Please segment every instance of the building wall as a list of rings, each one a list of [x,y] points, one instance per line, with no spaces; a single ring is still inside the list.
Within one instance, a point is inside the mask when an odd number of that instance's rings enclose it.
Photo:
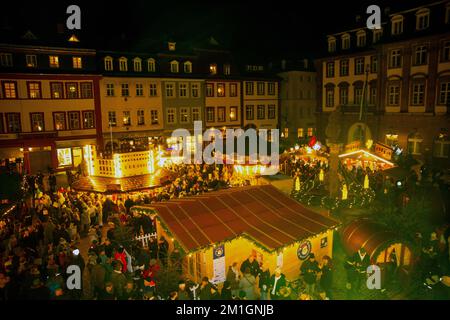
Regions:
[[[267,81],[261,80],[255,81],[245,80],[242,82],[243,102],[242,106],[243,122],[243,128],[253,126],[257,129],[266,129],[277,128],[279,119],[278,99],[279,85],[277,81]],[[264,116],[259,119],[257,113],[258,105],[264,106]],[[269,106],[274,106],[275,110],[275,117],[269,118],[268,112]],[[247,106],[253,106],[253,118],[247,116],[246,111]],[[258,83],[263,84],[264,89],[262,94],[258,94]],[[268,94],[268,89],[269,83],[273,84],[274,88],[273,94]],[[253,85],[253,92],[248,92],[246,89],[247,84]]]
[[[281,131],[286,142],[291,146],[302,141],[310,133],[314,133],[316,129],[316,119],[315,115],[317,83],[316,82],[316,73],[311,71],[287,71],[277,74],[282,78],[280,92],[280,119]],[[288,129],[288,133],[286,138],[286,129]]]
[[[205,95],[205,123],[206,127],[214,127],[218,128],[227,127],[240,127],[242,118],[241,109],[241,82],[237,80],[207,80],[205,85],[206,87],[210,86],[213,92],[213,96]],[[214,110],[214,116],[211,122],[208,116],[208,110]],[[218,118],[220,110],[225,110],[225,111],[223,120]],[[222,85],[225,89],[222,97],[219,91]],[[236,87],[235,93],[232,94],[231,85]]]

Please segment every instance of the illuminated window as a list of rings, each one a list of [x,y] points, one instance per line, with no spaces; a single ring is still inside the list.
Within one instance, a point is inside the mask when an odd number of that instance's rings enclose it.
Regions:
[[[80,85],[80,90],[81,98],[84,99],[91,99],[93,98],[93,94],[92,83],[90,82],[82,82]]]
[[[123,111],[123,125],[126,126],[131,126],[131,112],[129,111]]]
[[[450,140],[449,140],[447,135],[445,134],[440,134],[438,138],[434,141],[433,153],[434,157],[443,158],[449,158],[450,152]]]
[[[34,68],[38,67],[37,66],[37,59],[36,55],[26,55],[26,63],[27,67]]]
[[[174,108],[170,108],[168,109],[167,110],[167,123],[172,124],[176,122],[176,110]]]
[[[50,56],[49,57],[49,64],[51,68],[59,68],[59,57],[57,56],[52,56],[54,55]]]
[[[95,128],[95,124],[94,113],[93,111],[83,111],[83,128],[86,129],[90,129]]]
[[[308,129],[307,133],[308,137],[312,137],[314,134],[314,128],[308,128]]]
[[[176,49],[176,42],[168,42],[168,47],[169,51],[175,51]]]
[[[230,121],[235,121],[237,120],[237,116],[238,108],[234,106],[232,107],[230,107]]]
[[[137,120],[138,118],[137,123],[139,125],[144,125],[145,123],[145,115],[144,110],[140,109],[141,110],[137,110]]]
[[[81,129],[80,122],[80,113],[78,112],[68,112],[68,117],[69,129],[72,130],[76,130]]]
[[[408,138],[408,152],[411,154],[416,155],[420,155],[421,153],[423,139],[422,136],[416,133],[415,134],[411,134]]]
[[[188,61],[184,63],[184,72],[187,73],[192,73],[192,63],[189,61]]]
[[[268,105],[268,119],[275,119],[276,117],[276,106],[274,105]]]
[[[166,97],[174,97],[174,84],[172,83],[166,83],[165,87]]]
[[[156,59],[151,58],[147,60],[148,72],[154,72],[156,71],[155,60]]]
[[[69,99],[77,99],[78,97],[78,84],[76,83],[66,83],[66,98]]]
[[[225,97],[225,84],[223,83],[218,83],[217,86],[217,96],[220,97]]]
[[[2,81],[3,91],[3,98],[8,99],[16,99],[17,97],[17,83],[13,81]]]
[[[179,64],[176,60],[170,62],[170,67],[171,73],[178,73],[179,71]]]
[[[51,97],[54,99],[63,99],[64,97],[63,83],[61,82],[52,82],[50,83],[51,93]]]
[[[113,58],[111,57],[105,57],[104,62],[104,69],[107,71],[112,71],[113,69]]]
[[[157,95],[157,87],[156,83],[151,83],[149,86],[149,91],[150,89],[149,93],[150,97],[156,97]]]
[[[246,109],[246,120],[253,120],[254,118],[254,106],[252,105],[247,105],[245,111]]]
[[[196,107],[194,108],[192,108],[192,120],[195,121],[200,121],[200,109]]]
[[[138,84],[140,83],[136,84],[136,96],[140,97],[144,96],[144,93],[143,84]]]
[[[41,86],[40,82],[27,82],[28,90],[28,97],[31,99],[40,99],[41,97]]]
[[[8,133],[17,133],[21,132],[21,117],[20,113],[6,113],[6,121],[7,129]]]
[[[206,121],[209,122],[214,122],[215,120],[215,108],[213,107],[207,107],[206,110]]]
[[[302,128],[298,128],[297,133],[297,137],[299,138],[303,138],[304,136],[304,129]]]
[[[8,53],[0,53],[0,65],[4,67],[12,67],[13,65],[13,61],[12,54]]]
[[[195,83],[196,84],[191,84],[191,96],[194,98],[198,98],[199,96],[199,84]]]
[[[56,112],[53,114],[54,120],[54,130],[58,131],[62,130],[66,130],[66,116],[65,112]]]
[[[217,74],[217,64],[210,64],[209,68],[210,72],[210,74],[214,75]]]
[[[111,97],[113,97],[115,94],[114,85],[115,84],[110,83],[106,84],[106,96]]]
[[[31,123],[31,130],[34,132],[39,132],[44,131],[44,113],[30,113]]]
[[[289,136],[289,128],[284,128],[283,133],[282,133],[284,136],[284,138],[288,138]]]
[[[137,72],[141,72],[142,70],[142,60],[139,58],[134,58],[133,63],[134,71]]]
[[[72,153],[71,148],[64,148],[60,149],[57,149],[57,153],[58,165],[59,167],[66,166],[71,166],[72,164]]]
[[[116,113],[115,111],[109,111],[108,114],[108,122],[109,126],[113,127],[117,126],[117,122]]]
[[[122,57],[120,58],[119,59],[119,70],[122,71],[127,71],[128,69],[128,65],[127,58],[123,57]]]
[[[185,123],[189,122],[189,109],[187,108],[181,108],[180,111],[180,123]]]
[[[158,124],[158,110],[150,110],[150,114],[151,122],[152,125]]]
[[[122,83],[121,86],[121,96],[126,97],[130,96],[129,95],[129,85],[126,83]]]
[[[80,57],[72,57],[73,67],[75,69],[81,69],[82,67],[82,58]]]
[[[189,86],[185,83],[180,83],[179,86],[179,97],[187,97],[188,87]]]

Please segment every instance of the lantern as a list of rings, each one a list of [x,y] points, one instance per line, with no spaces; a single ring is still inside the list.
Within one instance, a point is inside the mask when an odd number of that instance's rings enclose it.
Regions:
[[[342,188],[342,200],[347,200],[348,196],[348,191],[347,186],[345,183]]]
[[[323,169],[320,169],[319,176],[319,181],[323,182],[324,180],[324,173]]]
[[[366,173],[364,180],[364,189],[368,189],[369,187],[369,178],[367,174]]]

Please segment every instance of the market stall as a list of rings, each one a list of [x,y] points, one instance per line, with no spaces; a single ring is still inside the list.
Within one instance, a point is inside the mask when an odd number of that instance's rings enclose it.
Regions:
[[[148,206],[133,207],[132,210],[157,216],[157,234],[171,240],[171,251],[176,246],[185,254],[183,271],[186,276],[197,281],[203,276],[207,276],[217,283],[224,282],[226,270],[234,262],[241,263],[252,254],[260,262],[265,262],[272,272],[276,267],[280,267],[288,279],[298,279],[300,265],[312,252],[319,260],[325,255],[332,256],[333,231],[339,224],[336,220],[319,214],[306,208],[271,185],[230,188],[200,196],[169,201]]]

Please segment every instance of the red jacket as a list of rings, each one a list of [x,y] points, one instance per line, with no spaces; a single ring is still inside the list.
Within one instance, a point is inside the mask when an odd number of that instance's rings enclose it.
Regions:
[[[127,263],[126,256],[125,252],[119,253],[120,252],[116,252],[114,256],[114,260],[117,260],[121,262],[122,264],[122,272],[125,273],[126,273],[127,269]]]

